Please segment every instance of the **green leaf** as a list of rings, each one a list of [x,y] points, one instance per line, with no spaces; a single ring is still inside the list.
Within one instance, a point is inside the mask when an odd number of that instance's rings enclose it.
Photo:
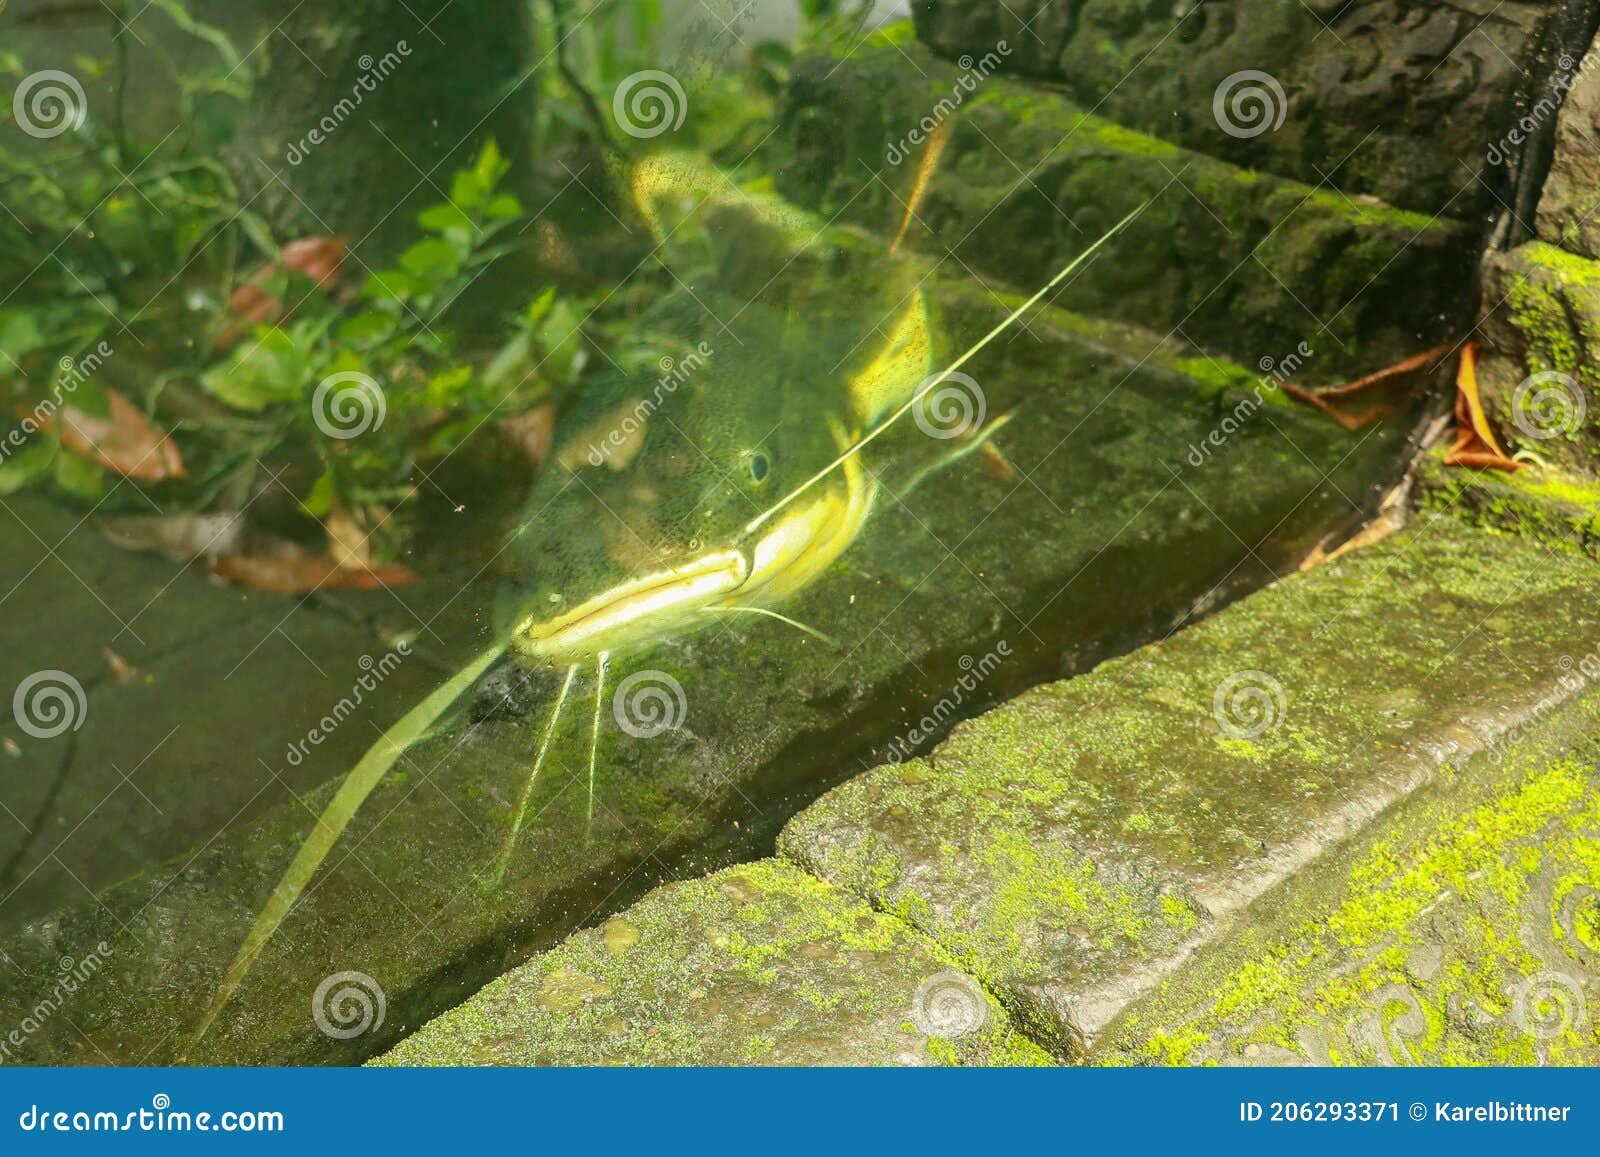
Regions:
[[[436,238],[430,238],[414,244],[401,255],[400,263],[407,272],[424,281],[436,284],[454,275],[460,268],[460,259],[456,249],[446,241]]]
[[[442,408],[450,408],[456,403],[463,391],[472,380],[473,372],[471,366],[457,366],[438,373],[431,378],[426,389],[425,397],[430,406]]]
[[[453,174],[450,198],[452,203],[465,209],[475,208],[483,202],[487,192],[481,185],[475,172],[471,170],[458,170]]]
[[[492,220],[500,220],[514,218],[520,216],[523,211],[522,203],[514,196],[509,194],[503,194],[492,199],[484,211],[486,217]]]
[[[56,456],[54,474],[57,485],[68,494],[87,500],[94,501],[104,496],[107,488],[104,468],[92,460],[69,453],[61,453]]]
[[[45,345],[46,340],[33,313],[21,310],[0,310],[0,354],[13,361],[20,361],[25,355]]]
[[[491,192],[509,169],[509,163],[502,156],[495,140],[491,137],[483,147],[474,166],[474,173],[478,183],[485,193]]]
[[[58,452],[58,442],[53,438],[37,438],[19,450],[15,450],[0,461],[0,494],[12,494],[22,489],[41,476],[50,466]]]
[[[425,291],[426,287],[418,279],[402,271],[393,269],[380,271],[371,275],[361,289],[362,298],[403,303]]]
[[[385,313],[369,310],[342,321],[337,328],[338,340],[362,348],[370,348],[384,341],[394,334],[397,324],[393,316]]]
[[[275,403],[294,400],[301,396],[312,373],[308,355],[286,331],[274,327],[258,329],[256,338],[240,348],[228,362],[201,375],[201,385],[213,396],[235,408],[255,412]]]
[[[418,216],[418,223],[431,232],[444,233],[454,230],[470,233],[474,227],[473,219],[456,204],[438,204],[422,211]],[[493,203],[489,209],[492,215]]]
[[[334,487],[333,473],[330,467],[320,475],[301,503],[302,508],[310,515],[319,519],[325,517],[331,510]]]

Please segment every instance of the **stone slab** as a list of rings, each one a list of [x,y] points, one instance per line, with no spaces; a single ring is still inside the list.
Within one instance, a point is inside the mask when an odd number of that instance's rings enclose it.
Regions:
[[[1534,0],[1445,0],[1400,4],[1379,0],[1330,0],[1305,4],[1270,0],[1164,0],[1095,0],[919,0],[912,6],[920,36],[949,58],[983,54],[1004,38],[1013,49],[1006,65],[1024,74],[1061,82],[1079,101],[1122,123],[1245,166],[1382,198],[1397,205],[1464,218],[1506,196],[1507,169],[1489,160],[1489,146],[1509,133],[1529,102],[1530,78],[1553,70],[1560,52],[1579,56],[1593,30],[1592,5]],[[1255,74],[1227,92],[1246,92],[1231,134],[1214,111],[1218,90],[1241,73]]]
[[[908,139],[938,123],[949,136],[906,241],[954,269],[982,273],[1022,287],[1041,284],[1100,234],[1152,196],[1155,200],[1103,255],[1075,274],[1056,297],[1064,307],[1177,335],[1244,365],[1270,368],[1306,345],[1290,372],[1306,383],[1358,377],[1444,340],[1469,319],[1477,231],[1468,225],[1252,170],[1119,125],[1051,90],[994,75],[963,89],[964,72],[909,38],[903,25],[879,34],[844,55],[804,58],[795,65],[772,146],[777,185],[793,201],[891,237],[899,230],[927,148]]]
[[[374,1063],[385,1065],[1025,1065],[1049,1063],[1048,1055],[1014,1029],[1000,1005],[931,942],[900,922],[778,860],[764,860],[661,888],[597,928],[588,929],[499,978],[459,1007],[433,1020]]]
[[[1064,1056],[1083,1056],[1118,1015],[1204,946],[1229,936],[1250,904],[1441,773],[1446,765],[1497,740],[1536,709],[1567,696],[1566,668],[1600,645],[1594,566],[1584,560],[1424,514],[1389,540],[1289,579],[1187,630],[1072,681],[1041,687],[959,727],[926,758],[882,767],[840,786],[790,822],[780,841],[780,854],[927,932],[989,986],[1036,1038]]]

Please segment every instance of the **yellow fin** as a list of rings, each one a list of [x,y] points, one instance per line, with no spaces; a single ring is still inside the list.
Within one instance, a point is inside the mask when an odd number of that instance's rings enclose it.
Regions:
[[[883,415],[902,403],[906,398],[932,370],[933,354],[925,295],[919,288],[914,292],[912,301],[896,322],[885,345],[872,362],[848,380],[852,413],[858,427],[873,425]]]

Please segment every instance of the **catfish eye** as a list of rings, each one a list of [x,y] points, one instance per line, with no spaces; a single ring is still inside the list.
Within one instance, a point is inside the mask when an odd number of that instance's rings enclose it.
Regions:
[[[751,480],[758,485],[764,482],[770,474],[771,463],[767,454],[759,450],[748,455],[746,465]]]

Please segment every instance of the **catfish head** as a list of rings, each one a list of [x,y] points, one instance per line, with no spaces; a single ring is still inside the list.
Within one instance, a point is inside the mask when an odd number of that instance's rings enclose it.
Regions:
[[[657,377],[621,376],[592,388],[564,419],[556,451],[534,491],[508,548],[514,573],[501,594],[501,626],[520,655],[543,664],[568,665],[610,653],[633,652],[740,612],[770,613],[777,604],[813,581],[855,540],[871,511],[876,487],[863,462],[851,458],[770,517],[762,517],[846,450],[862,425],[848,389],[826,380],[826,356],[791,338],[792,320],[758,305],[715,300],[704,314],[707,322],[677,357],[662,360]],[[720,328],[718,314],[738,321]]]

